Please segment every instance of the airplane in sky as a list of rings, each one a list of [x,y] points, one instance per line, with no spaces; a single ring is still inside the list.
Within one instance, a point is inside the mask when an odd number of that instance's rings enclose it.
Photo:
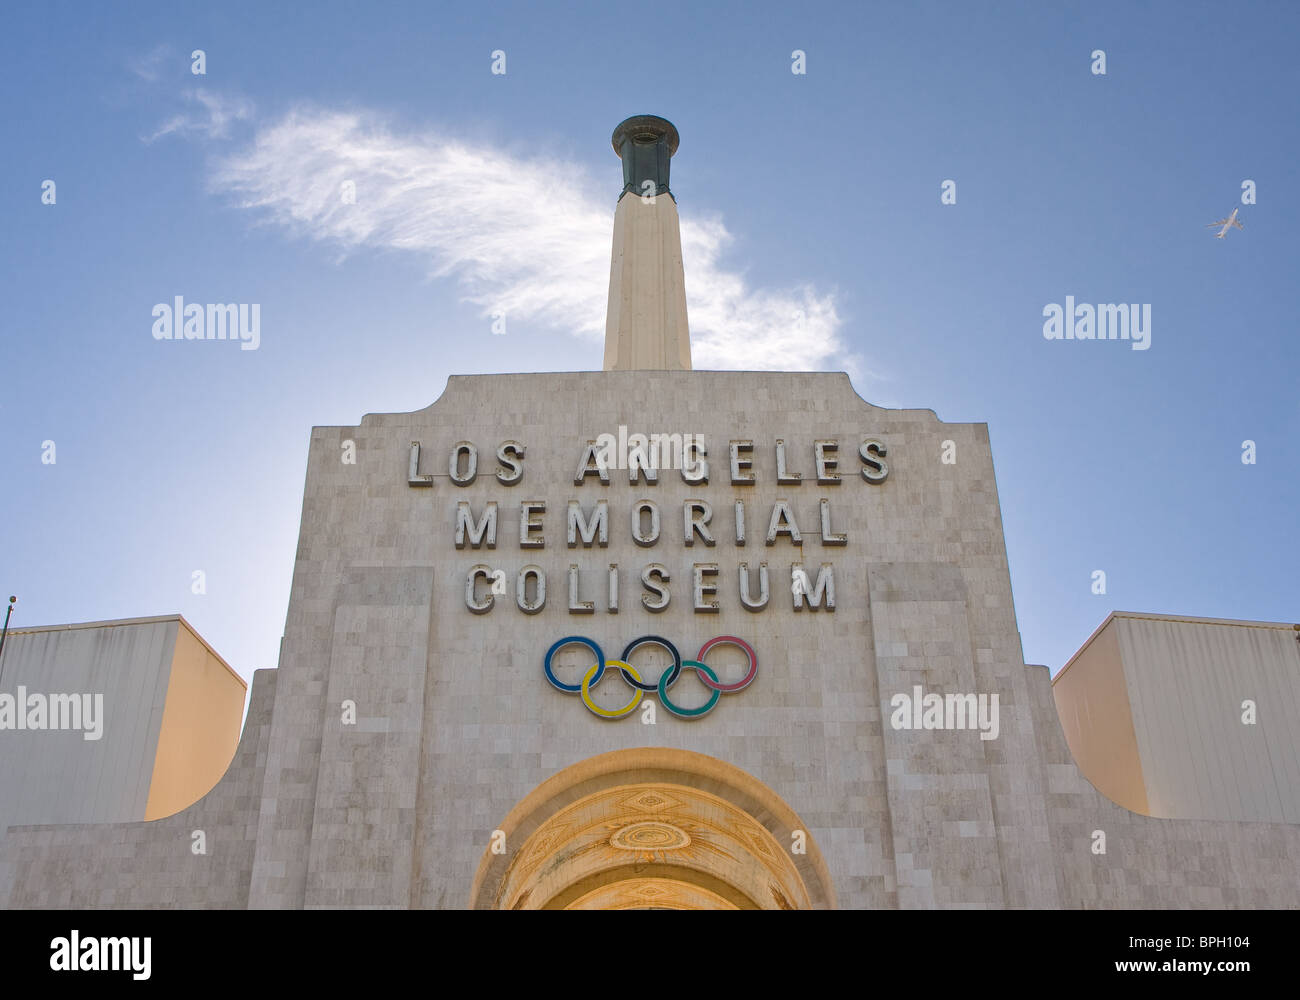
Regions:
[[[1216,226],[1222,226],[1221,231],[1215,234],[1215,238],[1223,239],[1230,228],[1244,229],[1242,223],[1237,220],[1238,209],[1235,207],[1230,216],[1212,223],[1207,224],[1207,228],[1212,228]]]

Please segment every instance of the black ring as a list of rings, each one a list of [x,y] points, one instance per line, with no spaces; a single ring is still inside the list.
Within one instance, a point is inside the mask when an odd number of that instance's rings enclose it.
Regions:
[[[671,642],[661,636],[647,635],[633,640],[625,648],[620,658],[624,662],[631,663],[629,657],[633,651],[641,645],[653,643],[661,646],[673,655],[674,664],[664,687],[669,687],[677,681],[682,669],[682,659],[678,650]],[[648,692],[655,692],[659,690],[658,677],[654,682],[646,683],[635,680],[625,669],[620,667],[620,672],[627,683],[632,686]]]

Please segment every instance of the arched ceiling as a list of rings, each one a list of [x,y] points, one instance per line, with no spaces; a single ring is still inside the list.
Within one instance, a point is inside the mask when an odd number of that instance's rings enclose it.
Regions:
[[[819,852],[796,815],[769,788],[743,772],[715,758],[668,748],[615,751],[568,767],[527,796],[504,820],[505,854],[484,856],[470,905],[506,909],[664,908],[799,909],[834,906],[834,896]]]
[[[808,893],[788,855],[765,828],[743,810],[714,795],[681,785],[656,782],[613,786],[587,796],[558,811],[531,835],[514,859],[504,883],[500,901],[503,908],[551,908],[556,896],[572,896],[571,886],[595,886],[609,881],[602,876],[611,870],[631,873],[652,866],[661,871],[670,870],[677,881],[701,886],[743,908],[809,908]]]

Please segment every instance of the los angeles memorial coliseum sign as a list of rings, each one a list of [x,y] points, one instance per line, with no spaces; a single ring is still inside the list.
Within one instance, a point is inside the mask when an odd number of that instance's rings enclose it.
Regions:
[[[700,435],[627,435],[623,426],[616,437],[607,433],[578,447],[573,483],[584,494],[563,499],[566,549],[608,548],[611,527],[610,498],[590,496],[590,488],[608,487],[625,468],[629,487],[641,487],[646,494],[628,503],[621,519],[637,546],[655,550],[665,539],[665,518],[676,520],[653,496],[663,470],[674,470],[687,485],[707,487],[713,475],[707,441]],[[716,546],[720,540],[745,549],[759,526],[765,546],[775,546],[780,538],[801,549],[806,534],[816,536],[824,549],[848,545],[848,534],[836,530],[831,496],[818,497],[819,519],[815,530],[798,522],[790,499],[777,498],[767,510],[751,510],[743,496],[731,499],[731,512],[718,516],[713,503],[702,497],[688,498],[681,503],[680,536],[669,529],[670,538],[687,548]],[[865,436],[843,447],[857,458],[855,472],[842,471],[842,443],[837,438],[810,441],[803,456],[818,486],[838,487],[847,479],[875,485],[888,478],[887,448],[881,441]],[[620,586],[626,572],[615,561],[600,567],[572,563],[567,567],[568,612],[576,615],[620,611]],[[495,550],[505,519],[502,501],[488,500],[477,509],[470,501],[458,501],[451,529],[456,549]],[[814,577],[799,561],[791,563],[792,610],[835,608],[834,563],[821,561]],[[466,567],[464,602],[474,614],[488,614],[509,591],[506,571],[481,562]],[[561,505],[546,499],[523,499],[517,505],[518,547],[522,552],[547,548],[547,517],[560,513]],[[754,613],[768,608],[773,595],[766,562],[737,561],[736,590],[741,606]],[[649,561],[639,567],[640,605],[649,613],[663,612],[671,602],[673,573],[663,562]],[[690,563],[691,599],[695,613],[718,613],[722,571],[718,562]],[[547,571],[531,563],[518,570],[513,587],[516,607],[526,614],[537,614],[547,603]],[[502,487],[517,487],[525,481],[529,449],[521,441],[505,440],[497,444],[495,478]],[[480,453],[473,441],[457,441],[447,456],[447,477],[454,486],[469,487],[480,475]],[[727,443],[726,473],[733,487],[755,486],[753,439],[730,439]],[[774,449],[777,485],[800,486],[805,480],[795,450],[780,437],[767,446]],[[435,475],[422,469],[420,441],[411,442],[407,483],[413,487],[432,487]]]

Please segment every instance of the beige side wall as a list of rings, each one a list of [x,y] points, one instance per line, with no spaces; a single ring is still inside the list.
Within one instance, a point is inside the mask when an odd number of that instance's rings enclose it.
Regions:
[[[1110,618],[1086,646],[1074,657],[1054,680],[1052,689],[1061,723],[1070,750],[1080,770],[1099,791],[1114,802],[1134,812],[1149,815],[1148,801],[1119,643],[1116,619]]]
[[[215,786],[229,766],[239,741],[241,720],[247,684],[181,620],[179,624],[144,819],[153,820],[172,815],[198,801]]]
[[[1300,823],[1300,742],[1296,729],[1300,714],[1300,648],[1292,625],[1118,613],[1114,624],[1126,677],[1150,815],[1177,818]],[[1243,702],[1255,703],[1256,722],[1243,725]]]

